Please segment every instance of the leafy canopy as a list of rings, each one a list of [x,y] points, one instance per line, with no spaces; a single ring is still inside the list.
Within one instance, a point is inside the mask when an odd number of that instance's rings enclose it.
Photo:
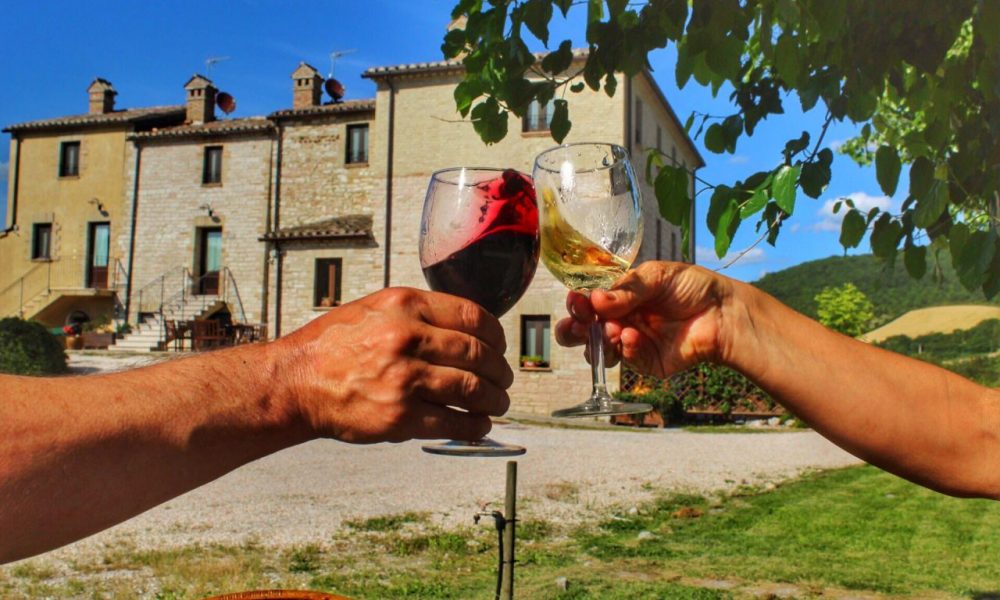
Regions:
[[[815,297],[818,319],[820,323],[838,332],[854,337],[866,332],[874,317],[874,307],[871,301],[852,283],[847,283],[842,286],[825,288]]]
[[[572,128],[566,92],[579,93],[587,87],[614,95],[620,75],[631,77],[649,68],[648,53],[672,44],[677,48],[676,81],[681,89],[692,79],[717,94],[726,84],[734,113],[721,116],[693,113],[685,125],[712,153],[735,153],[739,139],[751,136],[764,118],[784,112],[784,102],[797,100],[804,111],[823,110],[825,121],[819,132],[804,131],[775,152],[776,166],[730,183],[703,184],[711,193],[708,218],[718,256],[724,256],[743,221],[754,221],[761,238],[775,244],[784,221],[794,213],[799,194],[819,199],[832,179],[833,152],[822,143],[830,123],[851,121],[861,133],[841,150],[860,163],[874,162],[879,185],[888,196],[903,189],[907,196],[898,213],[875,208],[863,213],[847,199],[835,207],[845,211],[840,240],[845,249],[857,247],[867,235],[873,254],[892,265],[901,249],[906,271],[920,280],[946,248],[963,285],[992,297],[1000,290],[1000,239],[996,210],[1000,189],[1000,28],[1000,3],[995,0],[908,0],[904,2],[873,2],[864,0],[510,0],[458,0],[452,18],[466,17],[465,25],[448,31],[442,49],[447,58],[462,57],[466,75],[454,92],[460,114],[470,116],[483,142],[493,143],[505,138],[510,113],[522,118],[531,102],[555,99],[551,133],[560,143]],[[650,150],[647,167],[664,218],[690,232],[688,174],[656,150]],[[550,41],[548,27],[554,13],[587,10],[586,39],[589,51],[581,68],[576,67],[570,41]],[[527,35],[541,41],[551,51],[540,59],[528,50]]]

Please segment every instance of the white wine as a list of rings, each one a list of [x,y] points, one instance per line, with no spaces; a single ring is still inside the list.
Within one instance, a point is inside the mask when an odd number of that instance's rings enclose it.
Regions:
[[[541,258],[550,272],[567,287],[574,290],[607,289],[628,270],[631,262],[613,254],[582,234],[570,225],[560,214],[556,206],[554,192],[550,189],[544,189],[541,196],[544,205],[540,227],[541,243]]]

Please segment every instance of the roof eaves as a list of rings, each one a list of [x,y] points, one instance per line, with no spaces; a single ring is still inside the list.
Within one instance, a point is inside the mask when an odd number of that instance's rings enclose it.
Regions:
[[[682,121],[679,118],[663,92],[653,77],[649,69],[643,69],[642,73],[646,78],[648,83],[656,96],[666,109],[670,117],[683,135],[683,140],[698,161],[696,168],[701,168],[706,166],[704,158],[686,131]]]

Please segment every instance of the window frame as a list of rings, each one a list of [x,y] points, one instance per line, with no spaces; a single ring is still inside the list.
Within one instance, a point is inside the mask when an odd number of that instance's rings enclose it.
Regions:
[[[346,135],[345,156],[344,161],[346,165],[366,165],[369,163],[370,151],[370,127],[369,123],[357,123],[346,125]],[[353,141],[352,131],[364,130],[364,153],[360,160],[355,160],[352,151],[352,139]]]
[[[522,133],[526,134],[543,133],[549,133],[551,130],[551,122],[554,112],[554,104],[555,98],[548,101],[545,105],[541,105],[536,99],[531,101],[522,120]],[[536,112],[536,116],[534,120],[528,118],[533,108]]]
[[[535,314],[521,314],[520,319],[520,351],[519,364],[522,369],[528,369],[551,370],[551,352],[552,340],[551,315]],[[523,359],[528,356],[542,356],[542,362],[534,366],[526,366]],[[528,332],[535,329],[535,344],[533,348],[528,348]],[[546,346],[545,340],[549,341],[548,345],[549,351],[547,355],[545,351]]]
[[[640,98],[635,98],[634,105],[634,145],[639,146],[643,145],[642,139],[643,119],[643,106]]]
[[[202,185],[209,186],[221,186],[223,174],[223,160],[224,154],[222,145],[207,145],[203,147],[203,162]],[[218,167],[216,173],[216,179],[210,179],[211,171],[211,161],[210,157],[217,154],[218,158]]]
[[[314,262],[313,302],[312,307],[315,309],[323,309],[335,307],[340,305],[342,301],[343,279],[343,257],[317,257]],[[334,297],[331,299],[332,303],[330,307],[326,307],[322,306],[322,299],[328,295],[324,295],[330,290],[329,276],[329,267],[334,264],[336,268],[334,286]],[[326,284],[325,289],[321,290],[321,273],[326,275]]]
[[[48,261],[52,260],[52,244],[53,224],[50,222],[44,222],[42,223],[34,223],[32,229],[31,256],[31,260],[44,261]],[[47,230],[47,236],[44,256],[40,251],[39,242],[39,233],[43,230]]]
[[[72,178],[79,177],[80,167],[80,159],[81,143],[78,139],[74,141],[64,141],[60,143],[60,150],[58,172],[59,178]],[[73,153],[74,157],[74,161],[67,161],[68,151],[71,148],[75,149]],[[70,172],[70,166],[74,167]]]

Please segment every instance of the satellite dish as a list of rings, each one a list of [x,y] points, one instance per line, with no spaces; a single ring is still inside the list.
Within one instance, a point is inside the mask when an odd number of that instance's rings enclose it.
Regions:
[[[236,100],[232,95],[226,92],[221,92],[217,95],[216,100],[217,106],[227,115],[236,110]]]
[[[330,78],[325,81],[324,88],[334,102],[339,102],[345,94],[345,88],[337,79]]]

